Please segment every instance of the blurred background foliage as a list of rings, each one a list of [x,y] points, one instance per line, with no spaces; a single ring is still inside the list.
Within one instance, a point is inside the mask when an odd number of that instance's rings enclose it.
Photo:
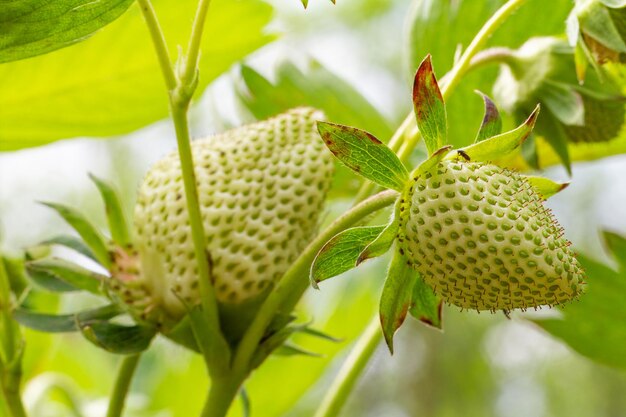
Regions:
[[[483,23],[504,1],[438,0],[342,0],[335,6],[323,0],[312,0],[305,12],[298,1],[220,0],[211,11],[201,66],[201,88],[192,115],[194,136],[202,136],[303,104],[324,108],[329,120],[364,128],[386,141],[411,108],[410,87],[414,69],[425,54],[431,53],[439,78],[451,68],[458,45],[466,46]],[[105,222],[97,189],[88,181],[87,172],[112,180],[121,190],[130,213],[137,185],[148,166],[175,146],[172,124],[167,120],[166,98],[153,53],[135,5],[124,16],[83,43],[43,56],[0,65],[0,151],[0,193],[0,249],[10,254],[68,229],[54,214],[34,203],[38,200],[59,201],[78,207],[104,229]],[[445,333],[437,332],[413,322],[399,332],[394,358],[381,346],[346,407],[345,416],[512,417],[626,417],[626,373],[589,360],[524,318],[534,319],[548,329],[558,312],[514,313],[511,321],[500,315],[468,313],[445,308]],[[318,291],[309,291],[299,308],[300,318],[343,340],[335,344],[304,337],[295,341],[323,357],[273,357],[255,373],[247,386],[254,416],[311,416],[354,340],[375,312],[386,263],[383,258],[327,283]],[[602,245],[601,230],[606,228],[626,235],[626,158],[619,155],[573,166],[573,184],[549,203],[579,252],[586,254],[588,271],[610,277],[621,284],[621,294],[609,283],[603,291],[616,295],[616,308],[594,319],[615,329],[603,338],[572,344],[576,351],[589,355],[626,345],[623,327],[624,276]],[[102,352],[75,335],[48,335],[26,330],[25,399],[34,417],[102,416],[119,358]],[[132,388],[127,416],[181,417],[199,414],[208,383],[201,358],[161,338],[143,358]],[[564,23],[571,8],[571,0],[531,0],[491,39],[489,44],[517,48],[532,35],[564,35]],[[450,137],[455,146],[470,143],[482,117],[483,103],[473,90],[490,93],[498,68],[490,65],[469,75],[448,102]],[[154,0],[172,49],[186,36],[194,1]],[[346,170],[339,170],[325,221],[346,209],[360,181]],[[69,298],[36,293],[29,301],[44,311],[70,312],[94,302],[89,296]],[[585,312],[572,308],[564,332],[595,325]],[[568,177],[563,167],[552,167],[546,174],[561,181]],[[81,138],[18,151],[9,151],[77,136]],[[514,118],[505,115],[505,124],[514,125]],[[241,407],[235,405],[232,415],[241,415]],[[96,138],[118,134],[107,141]]]

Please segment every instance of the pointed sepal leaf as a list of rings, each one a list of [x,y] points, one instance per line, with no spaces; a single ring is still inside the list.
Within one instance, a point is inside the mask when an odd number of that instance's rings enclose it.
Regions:
[[[88,321],[76,320],[79,328],[84,337],[95,345],[109,352],[117,354],[133,354],[145,351],[149,346],[156,333],[155,329],[150,327],[138,325],[130,326],[116,324],[106,321]]]
[[[312,328],[307,325],[300,328],[295,331],[309,336],[328,341],[334,343],[338,343],[342,341],[342,339],[337,338],[319,330]]]
[[[500,159],[507,156],[520,147],[523,142],[529,137],[533,130],[539,112],[540,106],[538,105],[525,122],[515,129],[460,149],[456,151],[456,158],[480,162],[489,162]]]
[[[51,291],[60,292],[84,290],[92,293],[98,295],[102,294],[102,288],[107,276],[102,275],[65,260],[56,258],[47,258],[26,263],[26,269],[31,279],[40,286]]]
[[[483,98],[485,110],[483,119],[476,137],[474,143],[477,143],[502,133],[502,121],[497,107],[490,97],[476,89],[476,93],[480,95]]]
[[[336,235],[321,248],[312,264],[310,271],[310,278],[312,286],[316,289],[318,283],[341,274],[355,267],[358,259],[363,250],[379,236],[384,230],[386,226],[367,226],[363,227],[357,227],[348,229]]]
[[[452,149],[452,145],[446,145],[436,151],[428,158],[419,165],[411,174],[412,177],[418,176],[423,174],[432,170],[448,155],[450,150]]]
[[[70,235],[59,235],[42,242],[42,245],[59,245],[71,249],[92,260],[95,262],[99,262],[91,250],[80,238]]]
[[[561,191],[568,187],[570,183],[568,182],[560,183],[562,182],[556,182],[550,179],[544,177],[538,176],[523,176],[543,199],[546,200]]]
[[[366,260],[381,256],[388,252],[388,251],[397,237],[399,226],[398,216],[394,213],[394,215],[388,224],[378,236],[369,244],[363,250],[358,257],[355,265],[357,266]]]
[[[621,266],[622,271],[626,271],[626,239],[620,235],[610,231],[606,230],[603,233],[603,239],[605,244],[615,259]]]
[[[415,76],[413,90],[413,98],[414,110],[418,127],[430,155],[447,143],[447,119],[445,105],[437,80],[433,71],[431,56],[427,55],[418,68]]]
[[[108,250],[105,238],[83,215],[72,208],[61,204],[46,202],[41,203],[53,209],[71,226],[75,229],[91,250],[100,263],[108,269],[111,264],[110,256]]]
[[[308,0],[301,0],[301,2],[305,10],[308,6]]]
[[[78,313],[57,315],[35,312],[29,309],[19,308],[13,311],[13,318],[22,325],[29,328],[39,331],[51,333],[72,332],[80,330],[77,324],[78,321],[85,323],[95,320],[108,320],[123,313],[123,311],[120,306],[113,304],[90,310],[83,311]]]
[[[323,355],[307,350],[301,347],[294,344],[289,343],[285,343],[277,348],[273,353],[274,355],[281,356],[303,356],[316,357],[318,358],[323,356]]]
[[[395,333],[403,323],[412,304],[413,298],[413,290],[418,273],[409,266],[407,257],[396,248],[388,270],[387,277],[383,289],[380,301],[380,320],[384,337],[391,354],[393,354],[393,338]]]
[[[122,247],[127,247],[131,245],[132,241],[127,220],[120,201],[119,195],[112,185],[90,173],[89,178],[95,183],[100,193],[105,204],[106,215],[112,239],[118,245]]]
[[[324,142],[331,152],[344,164],[356,173],[381,186],[399,191],[403,189],[408,180],[408,172],[397,156],[390,148],[368,132],[348,126],[319,121],[317,124],[318,130]]]
[[[418,275],[420,274],[416,272],[416,277],[412,295],[411,303],[409,311],[412,316],[423,323],[438,329],[442,329],[443,325],[442,320],[442,314],[443,300],[435,294],[431,287]]]

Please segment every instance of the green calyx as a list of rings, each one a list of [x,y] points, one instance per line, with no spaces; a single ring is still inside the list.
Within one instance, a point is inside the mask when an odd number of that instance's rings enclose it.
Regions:
[[[572,252],[562,230],[549,211],[542,204],[542,199],[526,178],[518,174],[490,164],[475,162],[442,160],[431,169],[415,176],[402,194],[399,239],[400,250],[428,284],[448,303],[467,309],[486,310],[508,310],[561,304],[576,298],[582,291],[583,273]]]

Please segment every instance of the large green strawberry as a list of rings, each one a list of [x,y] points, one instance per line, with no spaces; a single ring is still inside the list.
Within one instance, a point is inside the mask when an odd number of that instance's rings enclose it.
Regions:
[[[206,250],[212,264],[212,279],[218,301],[224,308],[232,308],[259,298],[275,284],[315,234],[333,172],[332,155],[324,146],[315,128],[315,122],[324,116],[314,109],[299,108],[265,121],[238,128],[216,136],[194,141],[192,145],[202,216],[207,239]],[[174,323],[185,314],[185,304],[192,305],[198,303],[199,291],[197,270],[184,196],[184,191],[178,154],[172,153],[155,164],[149,171],[140,187],[135,212],[135,234],[134,253],[120,251],[116,257],[112,288],[130,306],[133,315],[148,321],[160,323]]]
[[[402,195],[399,234],[400,250],[428,284],[446,301],[463,308],[481,310],[506,310],[561,304],[578,296],[582,290],[583,272],[571,251],[560,227],[548,209],[543,206],[541,197],[526,178],[516,173],[491,164],[445,159],[432,168],[414,177]]]

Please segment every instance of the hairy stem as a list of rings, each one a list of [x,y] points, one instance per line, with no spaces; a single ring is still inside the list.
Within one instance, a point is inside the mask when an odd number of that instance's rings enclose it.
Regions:
[[[392,204],[398,198],[398,192],[388,190],[373,196],[359,204],[338,218],[311,242],[305,250],[291,266],[265,301],[247,332],[244,336],[235,355],[233,368],[236,372],[243,373],[247,372],[250,361],[267,327],[278,312],[290,312],[306,290],[310,284],[308,279],[310,266],[317,253],[326,242],[338,233],[358,223],[371,214]]]
[[[122,361],[119,368],[114,388],[112,392],[106,417],[121,417],[124,407],[126,399],[132,379],[140,358],[140,354],[133,354],[125,357]]]
[[[359,339],[343,364],[340,370],[325,396],[320,407],[316,412],[315,417],[335,417],[339,414],[360,376],[363,371],[382,340],[382,333],[380,329],[380,321],[378,315],[376,315]]]

